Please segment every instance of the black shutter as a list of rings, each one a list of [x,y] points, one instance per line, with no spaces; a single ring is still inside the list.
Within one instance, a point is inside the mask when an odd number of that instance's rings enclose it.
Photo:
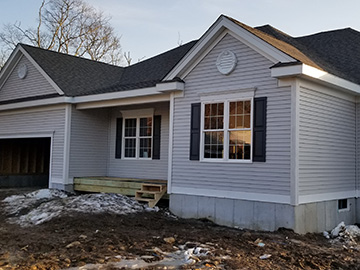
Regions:
[[[160,145],[161,127],[161,115],[157,115],[155,116],[154,117],[154,122],[153,141],[153,159],[160,159]]]
[[[200,133],[201,113],[201,103],[195,103],[191,104],[191,124],[190,145],[190,160],[199,160],[200,158]]]
[[[254,98],[254,116],[253,139],[253,161],[258,162],[266,162],[266,117],[267,101],[267,97]]]
[[[117,159],[121,159],[121,155],[122,139],[122,129],[123,119],[121,118],[117,118],[116,127],[116,139],[115,154],[115,158]]]

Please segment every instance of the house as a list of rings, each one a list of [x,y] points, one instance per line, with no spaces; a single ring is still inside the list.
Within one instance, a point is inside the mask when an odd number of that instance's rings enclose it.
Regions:
[[[329,230],[342,221],[349,223],[360,222],[359,138],[360,48],[360,33],[350,28],[294,38],[268,25],[252,28],[222,14],[200,39],[189,43],[129,67],[119,67],[19,44],[0,73],[0,161],[1,183],[24,185],[41,180],[50,187],[71,190],[74,177],[95,176],[146,178],[167,180],[171,211],[182,217],[207,218],[224,225],[273,231],[281,227],[289,228],[301,233]]]

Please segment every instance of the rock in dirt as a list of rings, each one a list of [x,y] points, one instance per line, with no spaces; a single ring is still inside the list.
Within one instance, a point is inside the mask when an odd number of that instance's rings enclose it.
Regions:
[[[174,242],[176,241],[174,237],[169,237],[167,238],[162,239],[167,243],[170,244],[176,243]]]
[[[259,257],[259,258],[263,260],[266,259],[270,258],[272,256],[269,254],[265,254]]]
[[[71,243],[66,246],[67,249],[77,246],[81,245],[82,244],[78,241],[75,241]]]

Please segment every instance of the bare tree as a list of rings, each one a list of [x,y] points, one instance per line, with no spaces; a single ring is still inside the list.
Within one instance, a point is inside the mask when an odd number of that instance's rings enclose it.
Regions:
[[[110,24],[110,18],[89,5],[83,0],[43,0],[38,12],[38,24],[36,28],[23,29],[20,23],[9,24],[5,25],[0,33],[0,43],[4,51],[9,54],[19,42],[26,42],[38,47],[83,57],[87,57],[93,60],[103,61],[109,63],[117,65],[121,63],[122,57],[120,42],[120,37],[116,35],[114,29]]]
[[[130,66],[133,59],[132,58],[130,54],[130,51],[126,52],[125,51],[124,56],[125,60],[128,66]],[[146,57],[147,56],[142,56],[144,57],[138,58],[138,63],[145,59]]]
[[[177,42],[178,46],[184,45],[183,44],[183,40],[181,39],[181,35],[179,31],[178,32],[178,41]]]

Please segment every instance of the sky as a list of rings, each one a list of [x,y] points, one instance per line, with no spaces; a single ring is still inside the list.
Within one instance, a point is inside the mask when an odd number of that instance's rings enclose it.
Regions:
[[[184,44],[201,36],[222,13],[253,27],[262,25],[269,24],[292,36],[300,36],[312,34],[318,32],[349,27],[360,31],[360,1],[356,0],[252,0],[84,0],[112,18],[110,22],[121,39],[122,52],[130,52],[134,64],[139,59],[146,59],[175,47],[180,43]],[[35,27],[38,9],[42,0],[0,0],[0,27],[8,23],[21,22],[22,28]]]

